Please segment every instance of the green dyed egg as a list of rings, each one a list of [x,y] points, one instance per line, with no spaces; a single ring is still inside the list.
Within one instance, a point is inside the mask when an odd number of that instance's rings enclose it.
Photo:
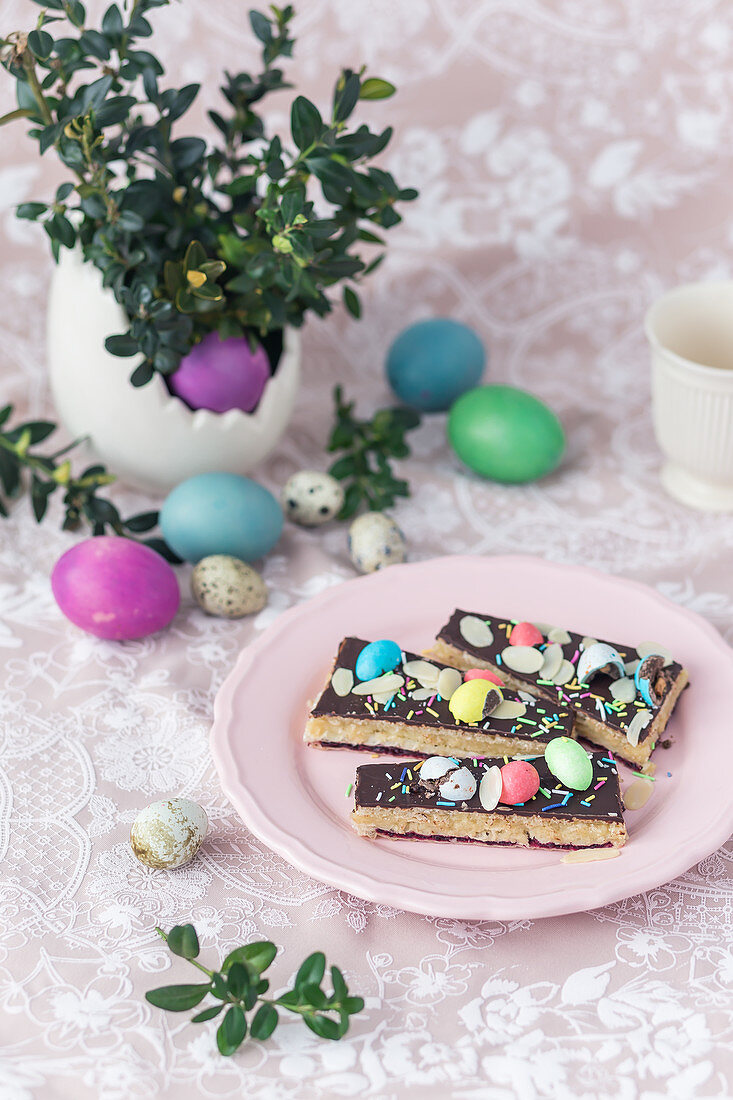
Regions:
[[[565,443],[564,433],[558,418],[545,404],[528,392],[506,385],[488,385],[475,388],[462,395],[451,407],[447,427],[449,441],[458,457],[470,468],[485,478],[506,483],[523,483],[543,477],[556,468],[563,454]]]
[[[547,744],[545,755],[545,761],[550,771],[564,786],[577,791],[584,791],[588,789],[592,781],[593,775],[593,769],[591,760],[587,753],[577,741],[564,736],[555,738]]]

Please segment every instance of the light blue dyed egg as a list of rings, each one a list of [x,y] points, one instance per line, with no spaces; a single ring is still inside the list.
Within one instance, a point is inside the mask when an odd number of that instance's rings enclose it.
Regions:
[[[636,688],[644,702],[650,707],[658,706],[659,702],[653,689],[651,677],[650,678],[651,665],[646,663],[650,657],[658,657],[660,661],[663,665],[664,659],[663,655],[651,654],[646,654],[648,655],[639,662],[634,675],[634,680]],[[653,672],[659,673],[658,669]]]
[[[386,639],[381,639],[368,644],[360,652],[355,664],[355,673],[358,680],[365,681],[373,679],[395,669],[402,659],[401,649],[396,642]]]
[[[447,410],[460,395],[477,385],[482,375],[486,360],[486,353],[481,341],[474,331],[464,324],[447,318],[435,318],[413,324],[400,334],[389,349],[386,366],[388,380],[394,392],[407,405],[427,412]]]
[[[193,477],[181,483],[168,496],[160,512],[160,527],[167,543],[180,558],[193,563],[212,555],[227,555],[249,562],[259,559],[269,552],[278,540],[283,529],[283,514],[279,503],[269,491],[252,480],[230,473],[210,473]]]

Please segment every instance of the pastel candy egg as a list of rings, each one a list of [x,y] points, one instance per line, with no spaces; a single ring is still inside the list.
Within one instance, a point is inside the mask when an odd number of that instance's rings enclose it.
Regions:
[[[130,844],[137,859],[146,866],[157,869],[172,869],[192,861],[208,831],[208,821],[206,813],[197,803],[185,798],[156,801],[141,810],[134,820],[130,835]]]
[[[565,786],[573,790],[583,791],[588,789],[592,781],[593,771],[591,759],[579,743],[571,738],[563,737],[556,737],[548,743],[545,752],[545,761],[551,773]]]
[[[501,697],[501,688],[485,678],[465,680],[453,694],[449,702],[449,709],[455,719],[465,724],[472,724],[481,720],[484,715],[484,709],[489,691],[499,696],[498,702]]]
[[[221,414],[233,409],[250,412],[256,408],[271,374],[270,361],[261,344],[252,352],[246,337],[230,337],[222,340],[217,332],[210,332],[182,359],[178,368],[167,378],[170,389],[193,409],[207,409]]]
[[[661,699],[657,693],[656,686],[664,666],[665,656],[661,654],[650,654],[641,660],[635,671],[634,682],[636,688],[646,704],[653,707],[659,706]]]
[[[464,766],[451,771],[440,784],[438,790],[439,795],[443,799],[456,802],[469,800],[477,791],[477,781],[469,769]]]
[[[537,769],[528,761],[515,760],[510,761],[501,768],[502,787],[499,802],[509,805],[518,805],[524,803],[533,798],[539,789],[540,779]]]
[[[492,671],[487,669],[469,669],[464,674],[464,681],[468,681],[480,679],[488,681],[502,688],[504,687],[504,683],[498,675]]]
[[[161,630],[171,622],[179,607],[180,593],[175,574],[169,564],[150,548],[126,538],[113,536],[97,536],[79,543],[63,554],[54,567],[51,577],[52,591],[60,610],[75,625],[99,638],[117,640],[137,639]]]
[[[530,622],[524,621],[514,625],[509,638],[509,644],[513,646],[535,646],[543,644],[544,638],[542,634],[536,626]]]
[[[313,527],[321,525],[335,518],[340,511],[344,501],[344,491],[339,482],[329,474],[311,470],[302,470],[292,475],[285,484],[282,491],[281,500],[286,516],[294,522],[304,527]]]
[[[355,664],[355,674],[358,680],[363,681],[371,680],[394,669],[401,663],[402,657],[401,649],[397,643],[388,639],[381,639],[368,644],[360,651]]]
[[[261,611],[267,602],[267,588],[261,577],[252,567],[238,559],[227,555],[213,555],[200,560],[194,568],[191,577],[191,591],[198,604],[207,614],[233,619]]]
[[[617,678],[625,677],[626,673],[624,663],[619,654],[614,648],[606,643],[595,642],[583,650],[577,662],[577,677],[579,682],[588,683],[603,670],[615,674]]]
[[[398,336],[389,349],[386,365],[388,381],[396,395],[407,405],[427,412],[447,410],[456,398],[477,384],[484,370],[486,355],[482,342],[473,330],[464,324],[448,318],[434,318],[412,324]]]
[[[160,512],[160,526],[167,543],[180,558],[193,563],[212,555],[228,555],[248,562],[261,558],[270,551],[280,537],[284,521],[281,507],[269,491],[252,480],[230,473],[208,473],[193,477],[181,483],[167,497]]]
[[[458,458],[479,475],[498,482],[523,483],[543,477],[556,468],[562,456],[565,443],[563,429],[556,415],[536,397],[522,390],[502,385],[476,387],[462,395],[451,408],[447,428],[449,441]]]
[[[355,519],[350,527],[348,537],[348,546],[350,558],[358,570],[363,573],[370,573],[391,564],[398,564],[404,562],[406,554],[404,537],[394,520],[380,512],[368,512]]]
[[[435,756],[426,759],[419,769],[419,775],[420,779],[428,781],[441,778],[456,767],[455,761],[450,758]]]

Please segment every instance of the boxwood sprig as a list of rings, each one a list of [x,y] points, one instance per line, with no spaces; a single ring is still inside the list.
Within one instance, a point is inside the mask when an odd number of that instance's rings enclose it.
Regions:
[[[31,420],[6,428],[13,415],[13,405],[7,405],[0,410],[0,516],[7,518],[11,501],[18,498],[27,483],[34,517],[39,524],[46,514],[51,496],[58,492],[62,497],[64,518],[62,525],[64,530],[77,530],[87,525],[93,535],[115,534],[141,541],[173,563],[180,561],[161,537],[136,538],[152,531],[158,523],[158,512],[150,511],[123,518],[116,506],[99,492],[117,480],[102,464],[92,464],[76,476],[67,455],[77,445],[77,441],[51,453],[40,453],[36,448],[52,435],[57,428],[51,421]]]
[[[329,452],[344,452],[329,468],[330,475],[345,483],[345,500],[338,518],[349,519],[363,506],[372,511],[379,511],[393,506],[398,497],[408,497],[410,492],[408,482],[395,476],[389,459],[408,457],[410,450],[405,438],[406,433],[420,424],[420,415],[415,410],[399,407],[378,410],[371,419],[361,420],[355,414],[355,402],[345,401],[341,386],[336,386],[333,392],[335,407],[335,421],[327,448]]]
[[[235,1053],[247,1036],[257,1040],[268,1040],[279,1023],[278,1008],[300,1015],[307,1027],[322,1039],[339,1040],[347,1033],[351,1017],[364,1009],[362,997],[351,996],[342,973],[335,965],[330,968],[332,993],[328,994],[322,987],[326,966],[325,954],[319,951],[308,956],[297,971],[292,989],[273,999],[264,997],[270,982],[262,976],[276,958],[277,946],[269,941],[259,941],[237,947],[226,956],[218,970],[210,970],[197,961],[200,951],[198,937],[193,924],[177,925],[166,934],[159,926],[155,930],[166,942],[172,953],[185,959],[208,977],[205,983],[164,986],[148,991],[145,995],[149,1003],[168,1011],[179,1012],[196,1008],[208,995],[218,1001],[193,1016],[191,1023],[202,1023],[223,1015],[216,1033],[218,1049],[222,1055],[229,1056]]]

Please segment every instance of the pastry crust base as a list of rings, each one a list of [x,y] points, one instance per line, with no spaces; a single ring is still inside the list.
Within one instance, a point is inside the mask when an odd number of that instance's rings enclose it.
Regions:
[[[309,718],[305,727],[304,741],[325,748],[343,748],[387,750],[396,754],[427,756],[438,755],[462,758],[490,756],[544,756],[546,742],[539,739],[515,738],[492,734],[477,728],[476,732],[464,726],[455,728],[428,726],[340,716],[320,716]]]
[[[550,818],[546,815],[521,815],[491,814],[452,810],[369,807],[357,807],[352,813],[352,825],[361,836],[372,838],[385,833],[396,837],[433,838],[476,841],[491,844],[506,844],[528,847],[537,845],[576,848],[607,847],[622,848],[626,842],[627,834],[623,821]]]
[[[642,767],[648,763],[654,747],[662,735],[681,692],[688,683],[688,673],[682,669],[668,694],[662,707],[645,731],[647,736],[635,746],[631,745],[624,734],[587,716],[578,714],[576,718],[573,735],[581,737],[595,745],[609,750],[629,763]],[[423,652],[425,656],[453,666],[463,671],[473,668],[483,668],[493,670],[511,689],[526,691],[556,704],[556,698],[544,692],[542,687],[517,679],[503,667],[496,666],[437,638],[433,645]]]

